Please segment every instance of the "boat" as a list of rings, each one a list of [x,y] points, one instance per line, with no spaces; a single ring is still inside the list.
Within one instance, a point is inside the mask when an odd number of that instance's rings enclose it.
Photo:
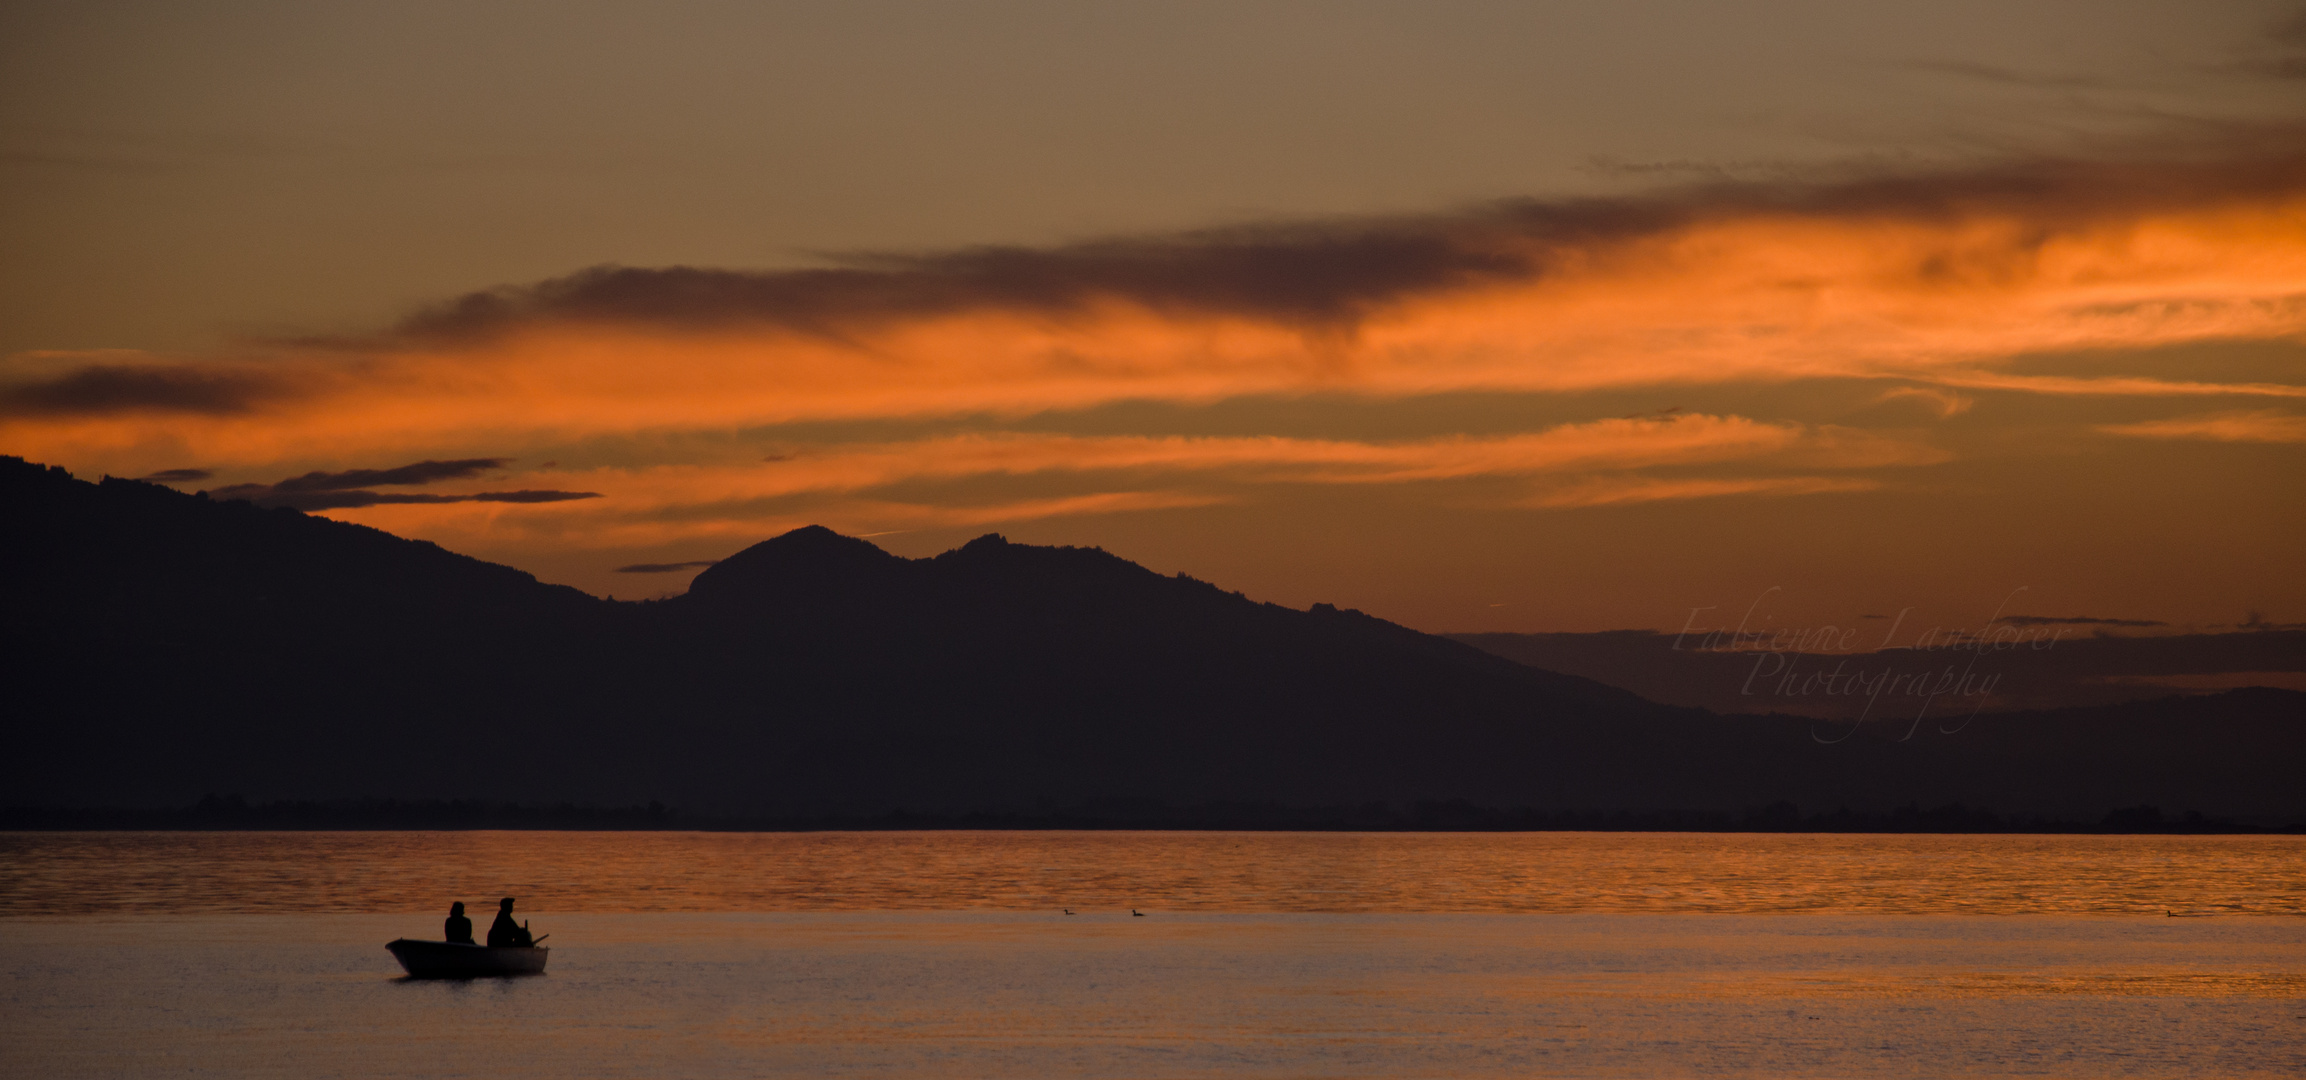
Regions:
[[[496,947],[440,941],[397,939],[385,945],[412,978],[462,978],[543,974],[550,949],[540,946]]]

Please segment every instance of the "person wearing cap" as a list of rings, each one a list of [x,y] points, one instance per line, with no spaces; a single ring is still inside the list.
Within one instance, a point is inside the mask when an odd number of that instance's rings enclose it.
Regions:
[[[465,914],[465,905],[459,901],[452,903],[451,911],[445,922],[445,940],[452,944],[475,944],[471,920]]]

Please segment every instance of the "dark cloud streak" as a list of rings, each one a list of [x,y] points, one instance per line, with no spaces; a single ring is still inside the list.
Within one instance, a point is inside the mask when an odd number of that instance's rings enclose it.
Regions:
[[[633,564],[615,568],[616,573],[639,573],[643,574],[676,572],[704,568],[716,565],[720,560],[698,560],[694,561],[671,563],[651,563]]]
[[[244,499],[266,507],[285,507],[306,511],[359,508],[378,505],[489,502],[531,504],[601,497],[599,493],[550,490],[522,490],[463,494],[385,493],[367,489],[374,486],[421,485],[440,480],[460,479],[505,467],[510,458],[479,458],[444,461],[429,460],[387,469],[355,469],[332,473],[316,471],[270,484],[237,484],[211,490],[210,497],[229,500]],[[201,470],[173,470],[169,473],[198,473],[197,479],[211,475]]]
[[[988,309],[1062,315],[1080,312],[1100,299],[1119,298],[1173,313],[1237,314],[1302,324],[1348,323],[1373,307],[1401,296],[1529,275],[1534,269],[1521,255],[1406,229],[1331,234],[1322,229],[1273,228],[1165,239],[1123,240],[1049,250],[994,246],[940,255],[858,257],[850,267],[765,273],[684,267],[658,268],[597,267],[535,285],[472,294],[406,322],[400,332],[414,338],[475,338],[534,321],[606,322],[702,329],[758,323],[833,336],[854,325]]]
[[[535,284],[472,293],[416,315],[382,342],[480,339],[542,323],[611,324],[698,331],[760,325],[831,336],[888,322],[981,310],[1067,318],[1103,301],[1122,301],[1162,312],[1255,318],[1314,328],[1346,329],[1389,303],[1454,289],[1541,279],[1557,263],[1601,246],[1697,222],[1766,215],[1944,220],[1967,214],[2007,214],[2053,228],[2106,215],[2195,207],[2224,200],[2290,194],[2306,186],[2306,152],[2219,153],[2224,145],[2283,148],[2302,145],[2296,130],[2222,131],[2213,145],[2158,161],[2041,160],[1923,174],[1854,174],[1834,179],[1708,183],[1646,196],[1558,201],[1510,200],[1455,214],[1260,225],[1040,248],[982,247],[942,253],[851,255],[832,268],[776,271],[601,266]]]
[[[308,512],[337,509],[353,509],[381,505],[436,504],[475,502],[529,504],[568,501],[603,497],[599,493],[550,490],[524,490],[451,495],[420,493],[389,493],[363,490],[281,491],[269,485],[243,484],[210,491],[211,498],[230,500],[244,499],[264,507],[284,507]]]
[[[555,502],[602,497],[600,493],[549,490],[523,490],[500,492],[486,492],[451,498],[458,501],[496,502],[522,504]]]
[[[446,461],[425,461],[389,469],[356,469],[335,473],[313,472],[273,484],[272,490],[280,492],[334,491],[379,486],[420,485],[439,480],[466,478],[481,472],[502,469],[510,459],[498,458],[483,458]]]
[[[1908,65],[1914,68],[2005,85],[2054,90],[2098,89],[2109,88],[2115,85],[2111,80],[2092,76],[2074,75],[2052,75],[2024,72],[1986,64],[1945,61],[1918,61]]]
[[[41,417],[114,414],[128,412],[168,412],[210,415],[234,415],[248,412],[267,400],[291,396],[298,390],[293,381],[281,376],[241,370],[222,370],[177,366],[88,365],[51,380],[0,387],[0,416]]]

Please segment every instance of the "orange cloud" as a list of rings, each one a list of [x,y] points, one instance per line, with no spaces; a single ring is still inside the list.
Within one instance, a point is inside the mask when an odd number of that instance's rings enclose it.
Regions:
[[[1831,429],[1812,431],[1799,424],[1758,422],[1744,417],[1688,414],[1667,418],[1602,420],[1516,435],[1373,442],[1275,437],[1085,436],[1005,433],[960,435],[901,443],[835,447],[761,467],[708,474],[739,482],[754,494],[783,494],[807,490],[856,490],[908,479],[1094,470],[1234,471],[1259,480],[1334,483],[1380,483],[1735,459],[1803,447],[1822,455],[1854,454],[1866,464],[1939,459],[1935,450]]]
[[[1090,436],[1010,433],[957,435],[894,443],[838,444],[757,464],[535,472],[523,483],[585,484],[603,491],[620,513],[730,503],[818,492],[860,491],[912,480],[1086,472],[1219,473],[1251,483],[1369,484],[1607,470],[1767,459],[1811,467],[1866,468],[1937,463],[1949,456],[1935,447],[1837,427],[1761,422],[1742,417],[1687,414],[1667,418],[1609,419],[1517,435],[1372,442],[1274,437]]]
[[[1937,463],[1949,456],[1934,446],[1841,427],[1759,422],[1742,416],[1684,415],[1608,419],[1513,435],[1373,442],[1273,437],[1092,436],[1012,433],[954,435],[891,443],[839,444],[803,450],[767,462],[535,471],[523,483],[582,486],[600,499],[519,508],[475,502],[424,502],[331,511],[333,516],[430,538],[551,538],[593,544],[639,545],[683,537],[755,534],[797,515],[790,499],[811,496],[810,521],[836,520],[853,529],[954,525],[1219,504],[1237,496],[1176,489],[1182,477],[1238,486],[1281,484],[1404,484],[1478,477],[1574,477],[1642,468],[1743,464],[1795,468],[1864,469]],[[1567,507],[1714,495],[1816,493],[1879,486],[1878,482],[1802,477],[1724,481],[1638,478],[1552,487],[1525,505]],[[859,497],[863,493],[907,482],[1127,473],[1137,489],[986,504],[935,505]]]
[[[748,542],[810,524],[824,524],[851,535],[934,527],[964,527],[1055,518],[1215,506],[1238,501],[1227,495],[1171,490],[1098,491],[1057,497],[943,504],[885,499],[847,498],[812,504],[804,513],[722,503],[659,505],[586,513],[546,507],[544,513],[508,514],[500,507],[426,504],[331,511],[327,516],[454,546],[541,540],[581,548],[630,548],[717,537]]]
[[[2306,416],[2266,410],[2213,413],[2159,420],[2097,426],[2097,431],[2124,436],[2165,439],[2186,439],[2231,442],[2284,443],[2306,443]]]
[[[0,373],[0,446],[41,460],[107,462],[137,473],[195,462],[206,468],[512,454],[592,439],[732,432],[796,421],[1025,415],[1133,400],[1191,403],[1323,393],[1383,400],[1456,392],[1555,392],[1852,378],[1896,379],[1950,416],[1970,400],[1956,389],[2071,395],[2300,397],[2306,386],[2165,376],[2025,376],[1997,369],[2022,354],[2240,338],[2306,339],[2306,170],[2287,158],[2209,164],[2016,166],[1967,174],[1784,188],[1726,187],[1610,203],[1512,204],[1460,215],[1236,230],[1038,250],[1000,249],[882,260],[818,271],[607,270],[467,297],[363,342],[275,343],[269,356],[228,361],[19,356]],[[1612,437],[1594,430],[1401,446],[1147,440],[1066,447],[1093,468],[1204,469],[1219,461],[1337,482],[1381,482],[1550,468]],[[809,475],[869,477],[921,468],[1001,471],[1047,455],[1028,439],[850,453]],[[1785,439],[1765,424],[1645,432],[1644,452],[1675,452],[1673,439]]]
[[[2266,383],[2205,383],[2141,377],[2115,377],[2087,378],[2013,375],[1973,372],[1956,372],[1935,376],[1935,382],[1964,388],[2010,390],[2053,395],[2140,397],[2257,396],[2283,397],[2306,397],[2306,386]]]
[[[1876,401],[1887,401],[1903,399],[1916,399],[1925,403],[1937,413],[1940,418],[1948,418],[1966,412],[1976,404],[1975,399],[1944,388],[1907,386],[1892,389],[1878,396]]]
[[[1884,486],[1879,481],[1861,478],[1802,476],[1755,478],[1662,478],[1626,476],[1599,478],[1547,491],[1527,500],[1523,505],[1544,508],[1574,508],[1741,495],[1783,496],[1874,491]]]

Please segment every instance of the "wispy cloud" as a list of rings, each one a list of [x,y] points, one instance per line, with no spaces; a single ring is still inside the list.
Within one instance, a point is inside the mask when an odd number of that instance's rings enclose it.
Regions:
[[[1042,248],[990,247],[923,255],[864,255],[834,269],[774,272],[604,267],[533,285],[473,293],[418,315],[386,335],[389,339],[438,341],[515,334],[529,328],[573,323],[698,331],[772,327],[843,338],[903,323],[994,312],[1067,320],[1093,319],[1118,306],[1185,321],[1240,319],[1336,333],[1421,300],[1583,278],[1596,272],[1671,269],[1659,263],[1774,262],[1787,241],[1825,241],[1830,260],[1811,264],[1810,283],[1968,294],[2074,284],[2077,269],[2183,270],[2182,250],[2116,252],[2106,241],[2128,242],[2140,227],[2185,226],[2198,215],[2292,202],[2301,194],[2300,155],[2276,153],[2209,162],[2128,163],[2018,162],[1963,171],[1817,182],[1714,184],[1646,197],[1563,201],[1513,200],[1458,214],[1250,226]],[[1889,242],[1861,264],[1871,280],[1830,276],[1849,241]],[[2097,304],[2153,304],[2107,278]]]
[[[747,504],[672,505],[635,513],[614,510],[605,500],[600,509],[552,507],[547,513],[506,520],[478,507],[378,507],[345,515],[356,520],[469,544],[542,539],[597,548],[633,548],[720,538],[743,545],[809,524],[825,524],[848,535],[869,536],[940,527],[971,527],[1038,520],[1219,506],[1239,502],[1238,496],[1217,493],[1156,489],[1094,492],[1026,499],[922,501],[893,498],[844,497],[815,502],[803,510]]]
[[[2140,377],[2105,377],[2093,378],[2019,375],[1979,372],[1949,372],[1933,376],[1934,381],[1953,387],[2020,391],[2030,393],[2063,396],[2152,397],[2252,396],[2293,398],[2306,396],[2306,386],[2274,383],[2212,383]]]
[[[464,494],[388,493],[364,490],[284,491],[267,485],[236,485],[215,490],[211,495],[225,500],[243,499],[266,507],[282,507],[306,511],[342,510],[395,505],[432,505],[464,503],[541,504],[601,498],[598,492],[552,490],[516,490]]]
[[[608,267],[456,297],[365,336],[261,342],[226,358],[115,353],[20,355],[0,361],[0,445],[34,458],[142,472],[191,460],[231,477],[285,477],[212,493],[313,510],[459,546],[548,543],[628,551],[676,567],[700,538],[750,539],[814,521],[864,533],[1213,506],[1258,499],[1282,486],[1434,488],[1436,504],[1558,512],[1662,502],[1860,495],[1901,484],[1891,471],[1941,463],[2022,395],[2070,434],[2147,400],[2280,406],[2099,426],[2110,437],[2306,443],[2290,407],[2306,389],[2277,366],[2196,366],[2181,346],[2241,343],[2276,351],[2306,340],[2306,161],[2294,132],[2239,155],[2146,161],[2014,163],[1924,175],[1705,184],[1638,198],[1503,202],[1456,213],[1263,225],[1055,246],[858,257],[810,271]],[[1371,416],[1415,399],[1419,421],[1258,426],[1304,403]],[[1507,393],[1537,404],[1519,426],[1493,408]],[[1475,400],[1484,419],[1453,428],[1448,402]],[[1560,423],[1640,407],[1634,401],[1691,408]],[[1176,427],[1133,424],[1124,414],[1201,418]],[[2062,356],[2056,374],[2023,374],[2048,353]]]
[[[463,479],[485,472],[504,469],[508,461],[502,458],[478,458],[446,461],[429,460],[386,469],[356,469],[338,472],[314,471],[271,484],[272,491],[285,492],[337,491],[376,486],[423,485],[442,480]]]
[[[2011,86],[2063,91],[2106,88],[2117,84],[2113,81],[2099,76],[2029,72],[1987,64],[1950,61],[1917,61],[1907,65],[1913,68],[1962,78]]]
[[[1733,496],[1792,496],[1875,491],[1883,486],[1880,481],[1866,478],[1805,476],[1726,478],[1662,478],[1642,476],[1622,476],[1590,479],[1542,492],[1528,499],[1523,505],[1542,508],[1577,508]]]
[[[1620,418],[1560,425],[1537,432],[1487,437],[1458,436],[1385,442],[1278,437],[1100,436],[1016,433],[962,434],[891,443],[836,444],[757,463],[536,473],[537,478],[609,491],[619,512],[731,503],[812,493],[865,491],[920,480],[950,481],[974,477],[1128,472],[1144,476],[1211,473],[1240,484],[1395,484],[1488,477],[1512,477],[1742,462],[1809,468],[1860,469],[1935,464],[1949,456],[1935,446],[1844,428],[1687,413],[1664,418]]]
[[[691,268],[607,268],[465,296],[357,341],[276,342],[264,363],[150,360],[0,374],[0,436],[19,451],[61,460],[162,441],[202,460],[245,463],[755,426],[806,420],[1027,414],[1136,400],[1194,403],[1327,392],[1380,401],[1451,392],[1553,392],[1871,377],[1953,389],[2067,395],[2299,397],[2306,386],[2141,376],[2018,376],[1999,369],[2024,353],[2306,335],[2306,156],[2263,154],[2210,161],[2022,163],[1931,175],[1807,183],[1714,184],[1644,198],[1503,203],[1459,214],[1249,227],[1071,245],[857,258],[831,269],[761,272]]]
[[[1665,418],[1624,418],[1560,425],[1536,432],[1484,437],[1460,436],[1385,442],[1279,437],[1098,436],[1007,433],[954,435],[896,443],[838,445],[753,466],[692,471],[696,480],[764,495],[829,490],[860,490],[913,479],[1092,471],[1199,472],[1222,471],[1256,482],[1375,484],[1749,459],[1765,455],[1799,455],[1805,460],[1857,467],[1941,462],[1946,455],[1933,447],[1845,429],[1702,414],[1680,414]],[[686,487],[675,470],[651,470],[651,489],[668,495]]]
[[[2267,443],[2306,443],[2306,416],[2270,410],[2222,412],[2129,423],[2097,425],[2097,431],[2115,435],[2145,438]]]
[[[445,461],[427,460],[386,469],[360,468],[336,472],[314,471],[269,484],[247,483],[223,486],[210,491],[212,498],[247,500],[264,506],[313,511],[354,509],[385,505],[426,505],[460,503],[538,504],[600,498],[597,492],[534,489],[453,494],[415,493],[383,493],[366,489],[373,486],[420,486],[438,481],[470,478],[480,473],[504,469],[507,458],[476,458]],[[212,474],[203,470],[173,470],[169,473],[188,479],[205,478]]]
[[[1847,473],[1937,464],[1949,455],[1927,443],[1845,428],[1691,412],[1578,422],[1515,435],[1375,441],[1278,437],[1103,436],[1009,432],[945,435],[898,442],[833,444],[796,449],[766,461],[535,471],[527,479],[601,492],[599,502],[541,508],[513,522],[481,506],[447,507],[425,498],[374,504],[359,520],[401,532],[460,537],[555,536],[601,545],[659,543],[695,537],[760,534],[793,524],[832,522],[852,531],[957,525],[1227,504],[1280,485],[1399,486],[1455,481],[1516,485],[1530,494],[1505,499],[1528,507],[1563,508],[1735,495],[1778,496],[1872,490],[1883,481]],[[1089,485],[1091,492],[985,502],[965,495],[988,479],[1052,486]],[[1726,468],[1799,471],[1796,475],[1723,478],[1654,475],[1637,471]],[[1495,505],[1493,490],[1475,498]]]
[[[1904,386],[1892,389],[1881,394],[1876,401],[1890,401],[1904,399],[1914,399],[1923,402],[1942,418],[1948,418],[1966,412],[1975,405],[1975,399],[1948,389],[1933,387]]]
[[[100,363],[82,366],[50,378],[17,379],[0,383],[0,421],[138,414],[177,414],[206,417],[235,417],[253,413],[260,407],[300,395],[305,380],[298,371],[268,371],[241,364],[160,362]]]

